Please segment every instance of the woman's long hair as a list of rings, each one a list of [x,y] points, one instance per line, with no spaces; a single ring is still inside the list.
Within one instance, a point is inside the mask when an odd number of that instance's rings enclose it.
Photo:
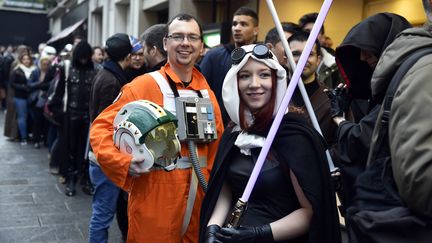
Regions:
[[[93,68],[93,63],[91,58],[92,56],[93,51],[91,46],[85,41],[80,41],[76,46],[73,51],[72,56],[72,66],[79,68],[89,69]],[[85,58],[86,62],[85,64],[81,63],[80,60],[84,60]]]

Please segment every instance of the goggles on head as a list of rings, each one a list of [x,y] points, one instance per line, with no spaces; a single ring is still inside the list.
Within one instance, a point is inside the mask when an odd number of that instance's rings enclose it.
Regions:
[[[140,100],[126,104],[117,114],[114,120],[114,131],[113,138],[115,146],[122,152],[130,155],[136,158],[140,158],[144,159],[143,167],[147,170],[154,166],[161,167],[168,171],[175,169],[176,165],[176,160],[180,153],[180,143],[177,137],[177,120],[175,116],[161,107],[154,103],[146,100]]]
[[[235,65],[239,64],[248,53],[253,53],[251,54],[258,58],[263,59],[272,58],[273,56],[266,44],[259,44],[255,45],[252,51],[247,52],[242,48],[240,47],[233,50],[231,54],[231,60],[233,65]]]

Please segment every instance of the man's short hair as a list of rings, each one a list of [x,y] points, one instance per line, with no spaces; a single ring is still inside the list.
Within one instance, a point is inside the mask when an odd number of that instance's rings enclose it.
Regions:
[[[254,21],[254,26],[258,26],[259,24],[259,20],[258,15],[255,10],[252,9],[248,7],[244,7],[244,6],[239,8],[234,12],[233,16],[243,15],[252,17],[252,18]]]
[[[267,34],[265,38],[265,43],[270,43],[274,46],[279,42],[281,41],[280,37],[277,31],[276,27],[270,29]],[[290,22],[285,22],[287,23],[282,23],[282,28],[284,32],[288,32],[293,34],[301,30],[299,26],[297,24]]]
[[[201,40],[203,40],[203,34],[202,27],[198,19],[191,15],[184,13],[180,13],[173,17],[172,17],[166,25],[166,32],[168,35],[169,27],[176,18],[177,20],[182,21],[188,21],[193,20],[198,24],[200,33]]]
[[[304,30],[304,28],[307,24],[311,23],[315,23],[318,16],[318,13],[314,12],[315,13],[309,13],[302,16],[299,20],[299,24],[300,28]],[[325,31],[324,29],[324,25],[323,25],[320,30],[320,33],[324,35]]]
[[[290,43],[294,41],[304,42],[308,42],[307,41],[309,37],[309,32],[303,31],[298,31],[288,38],[288,42]],[[322,56],[321,47],[320,43],[319,43],[318,39],[315,39],[315,43],[318,56]]]
[[[148,47],[152,49],[154,45],[160,53],[166,58],[167,54],[163,46],[163,38],[167,35],[167,31],[166,24],[156,24],[146,29],[141,36],[141,41]]]

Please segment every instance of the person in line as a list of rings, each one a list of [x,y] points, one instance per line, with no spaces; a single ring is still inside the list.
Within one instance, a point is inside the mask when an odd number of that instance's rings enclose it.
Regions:
[[[4,57],[3,69],[4,73],[4,77],[6,78],[5,83],[7,88],[6,101],[6,112],[4,130],[4,136],[8,137],[9,141],[18,141],[20,138],[20,136],[17,119],[17,108],[14,101],[15,94],[15,90],[12,86],[11,81],[11,76],[13,71],[16,70],[17,65],[20,64],[19,58],[15,58],[15,56],[20,57],[27,55],[31,56],[31,52],[29,47],[25,45],[20,45],[14,50],[13,46],[8,46],[5,52]],[[23,85],[22,88],[26,89]],[[23,94],[20,95],[24,98]]]
[[[130,55],[131,61],[130,65],[127,67],[126,72],[127,77],[128,81],[132,81],[135,78],[145,73],[146,73],[147,69],[145,63],[145,61],[144,48],[142,44],[136,37],[132,36],[131,37],[131,42],[133,46],[133,50]]]
[[[408,21],[403,17],[399,15],[391,13],[379,13],[369,17],[352,27],[340,46],[336,50],[336,59],[340,70],[343,70],[346,86],[344,89],[342,84],[339,85],[340,95],[337,97],[330,94],[332,109],[332,120],[337,125],[336,142],[337,154],[335,154],[336,160],[341,171],[341,175],[343,190],[343,203],[344,208],[350,207],[353,195],[353,185],[357,177],[365,168],[371,141],[372,134],[381,105],[371,98],[371,78],[380,57],[387,46],[391,44],[399,33],[404,30],[411,27]],[[351,110],[352,116],[347,112],[348,107]]]
[[[229,118],[225,111],[224,105],[222,99],[222,87],[224,78],[231,66],[231,61],[230,56],[233,49],[245,45],[256,43],[259,30],[259,21],[258,14],[254,10],[247,7],[241,7],[234,12],[233,17],[231,30],[234,44],[229,44],[214,48],[207,52],[207,53],[203,58],[200,64],[200,68],[202,73],[205,77],[218,100],[222,113],[224,124],[225,125],[229,122]]]
[[[81,179],[82,191],[92,196],[93,192],[88,173],[88,161],[86,151],[90,121],[89,112],[90,92],[93,79],[97,71],[91,59],[92,53],[92,47],[85,41],[79,41],[72,53],[72,62],[70,67],[65,67],[60,70],[60,78],[54,94],[55,100],[58,100],[65,117],[63,127],[63,132],[68,133],[65,137],[68,157],[61,167],[62,174],[66,177],[65,194],[68,196],[75,196],[76,192],[75,187],[78,179]],[[61,102],[65,99],[66,103]]]
[[[106,50],[108,58],[102,65],[102,69],[98,71],[93,81],[90,102],[90,120],[91,122],[107,107],[112,103],[119,93],[121,88],[130,81],[127,77],[125,71],[131,64],[131,53],[141,50],[142,46],[132,42],[133,37],[123,33],[117,33],[106,40]],[[90,162],[89,169],[89,174],[94,190],[92,205],[92,214],[89,226],[89,243],[108,242],[108,231],[117,208],[117,204],[121,189],[117,186],[105,175],[100,166],[92,151],[89,151],[89,158]],[[127,230],[123,235],[127,235]]]
[[[208,190],[204,200],[201,213],[200,242],[313,242],[336,243],[341,241],[334,192],[325,155],[325,144],[322,138],[304,119],[297,108],[289,107],[290,112],[285,114],[249,200],[247,208],[241,219],[241,226],[237,228],[226,228],[224,224],[235,202],[242,194],[278,108],[282,100],[287,86],[285,69],[281,66],[271,52],[267,49],[267,55],[260,51],[257,57],[254,47],[262,49],[264,44],[243,46],[233,51],[243,54],[233,60],[233,65],[226,75],[222,92],[227,111],[232,121],[223,134],[210,179]]]
[[[173,87],[181,94],[188,92],[195,94],[199,91],[210,98],[213,108],[216,125],[215,130],[219,136],[223,131],[221,115],[216,98],[207,83],[204,77],[195,67],[195,63],[203,48],[202,28],[194,16],[182,13],[173,17],[167,24],[167,35],[163,38],[164,48],[167,52],[167,64],[156,73],[142,75],[123,87],[113,104],[107,107],[93,122],[90,133],[91,146],[98,162],[106,175],[118,186],[129,192],[128,213],[129,218],[127,242],[198,242],[199,214],[204,193],[203,189],[192,186],[191,180],[193,176],[189,158],[191,153],[184,142],[181,146],[181,157],[184,165],[169,172],[155,166],[150,172],[140,167],[143,162],[141,158],[135,158],[118,150],[113,143],[113,120],[120,109],[129,102],[143,99],[151,101],[172,112],[176,112],[171,94]],[[196,151],[200,160],[203,174],[207,179],[212,168],[219,140],[218,139],[208,143],[198,143]],[[196,191],[193,197],[187,196],[194,187]],[[195,197],[194,202],[187,199]]]
[[[52,58],[48,55],[42,55],[38,60],[38,65],[36,69],[32,72],[28,81],[28,85],[31,91],[28,97],[28,105],[32,119],[32,127],[34,148],[39,149],[41,144],[46,144],[43,140],[47,141],[48,128],[48,124],[46,120],[43,115],[43,108],[46,102],[46,98],[45,94],[49,87],[50,83],[53,78],[53,72],[50,72],[51,62]]]
[[[101,66],[104,60],[105,54],[105,52],[102,47],[98,46],[95,46],[91,49],[93,50],[92,59],[93,62],[97,69],[103,68]]]
[[[163,38],[167,35],[166,28],[165,24],[157,24],[148,28],[141,36],[141,41],[144,47],[144,57],[146,65],[147,72],[151,72],[159,70],[163,66],[165,65],[167,56],[166,50],[164,50],[163,43]]]
[[[28,85],[28,81],[32,72],[36,68],[33,64],[32,58],[26,51],[17,58],[18,62],[14,69],[11,71],[10,80],[10,84],[14,91],[13,101],[16,108],[19,136],[20,134],[21,145],[27,145],[28,137],[27,122],[28,114],[28,110],[27,99],[30,92],[30,88]]]

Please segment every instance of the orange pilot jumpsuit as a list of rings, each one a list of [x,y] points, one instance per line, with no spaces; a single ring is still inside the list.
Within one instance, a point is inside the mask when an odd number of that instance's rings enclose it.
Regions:
[[[117,113],[123,106],[132,101],[143,99],[152,101],[163,107],[163,95],[157,83],[150,74],[146,74],[138,77],[122,88],[118,98],[95,119],[92,125],[90,135],[91,146],[104,173],[116,184],[129,192],[128,214],[129,218],[129,229],[127,242],[159,242],[163,243],[198,242],[199,215],[204,193],[199,185],[194,204],[191,218],[185,234],[181,234],[184,216],[186,208],[192,172],[192,168],[182,169],[176,169],[170,172],[162,170],[155,170],[137,177],[128,177],[128,170],[132,156],[121,153],[113,144],[113,121]],[[218,138],[216,141],[206,144],[197,144],[198,156],[207,158],[207,168],[202,169],[203,175],[208,179],[215,157],[220,137],[223,131],[221,115],[217,101],[213,93],[210,89],[203,75],[194,68],[191,82],[186,89],[168,63],[158,71],[166,78],[168,74],[176,85],[177,89],[201,90],[207,89],[214,108]],[[181,153],[182,157],[190,155],[186,144],[182,143]]]

